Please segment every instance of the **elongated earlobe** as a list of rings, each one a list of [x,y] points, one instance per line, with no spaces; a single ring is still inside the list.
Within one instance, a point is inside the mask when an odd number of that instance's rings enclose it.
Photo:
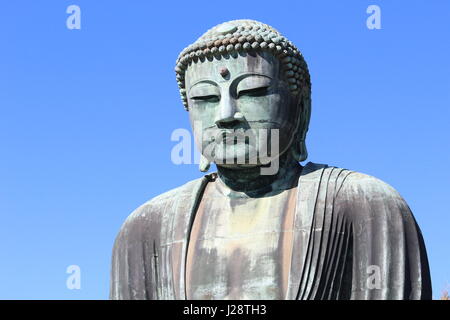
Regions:
[[[302,139],[298,142],[299,148],[299,154],[298,161],[301,162],[307,159],[308,155],[306,147],[306,144],[304,140]]]
[[[305,139],[306,139],[306,134],[308,130],[309,124],[311,104],[310,98],[305,98],[307,99],[302,98],[301,103],[302,103],[299,121],[299,127],[297,130],[293,144],[290,150],[294,159],[299,162],[306,160],[308,156]]]
[[[202,155],[200,155],[199,171],[200,170],[202,172],[207,172],[209,170],[210,166],[210,162],[207,158]]]
[[[290,149],[292,155],[294,159],[298,162],[300,162],[301,155],[299,145],[300,144],[296,141],[294,141]]]

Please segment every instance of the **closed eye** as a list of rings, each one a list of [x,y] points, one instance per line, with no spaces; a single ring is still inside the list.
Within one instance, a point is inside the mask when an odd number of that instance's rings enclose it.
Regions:
[[[191,97],[191,99],[196,101],[213,102],[218,102],[220,100],[219,96],[215,95],[207,95],[203,96],[197,96]]]
[[[268,92],[269,86],[263,86],[265,87],[261,87],[243,90],[239,91],[238,96],[239,99],[242,96],[246,96],[257,97],[266,95]]]

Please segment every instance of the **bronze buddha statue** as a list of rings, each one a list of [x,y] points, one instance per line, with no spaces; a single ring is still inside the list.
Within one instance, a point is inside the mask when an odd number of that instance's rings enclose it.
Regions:
[[[207,171],[211,162],[216,163],[217,171],[160,195],[140,206],[125,221],[115,242],[113,252],[110,299],[431,299],[431,283],[426,252],[422,235],[407,204],[393,188],[378,179],[358,172],[310,162],[300,165],[307,157],[305,140],[311,112],[311,82],[306,62],[295,45],[270,26],[253,20],[236,20],[221,24],[209,30],[193,44],[184,49],[177,60],[176,75],[183,103],[189,114],[196,143],[201,152],[200,171]]]

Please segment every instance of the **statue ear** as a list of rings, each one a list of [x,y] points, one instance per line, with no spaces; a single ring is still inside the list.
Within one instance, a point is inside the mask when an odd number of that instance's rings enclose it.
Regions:
[[[310,112],[310,99],[304,97],[303,93],[302,96],[299,100],[298,109],[299,109],[298,122],[298,127],[291,147],[291,151],[294,159],[299,162],[306,160],[308,156],[305,140],[308,129],[309,124]]]
[[[210,166],[210,162],[205,156],[201,155],[200,156],[199,170],[202,172],[207,172],[209,170]]]
[[[298,144],[297,137],[296,139],[291,147],[291,153],[294,159],[298,162],[302,161],[299,159],[301,158],[300,149],[299,142]]]
[[[300,139],[300,141],[298,143],[300,151],[300,155],[298,161],[299,162],[301,162],[307,159],[308,155],[306,147],[306,144],[304,139]]]
[[[304,152],[306,152],[306,148],[304,140],[301,139],[301,135],[299,131],[301,131],[301,128],[299,127],[296,133],[290,149],[292,155],[294,159],[298,162],[304,161],[307,158],[304,156]]]

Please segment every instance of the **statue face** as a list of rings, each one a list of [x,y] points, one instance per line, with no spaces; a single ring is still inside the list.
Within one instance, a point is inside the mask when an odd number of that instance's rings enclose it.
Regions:
[[[194,132],[196,143],[204,156],[218,165],[233,168],[255,166],[267,163],[288,150],[293,140],[297,126],[298,114],[297,101],[290,92],[287,83],[283,78],[279,60],[266,51],[257,53],[243,53],[235,57],[226,57],[194,63],[187,68],[185,80],[189,107],[190,121]],[[271,157],[266,157],[268,149]]]

